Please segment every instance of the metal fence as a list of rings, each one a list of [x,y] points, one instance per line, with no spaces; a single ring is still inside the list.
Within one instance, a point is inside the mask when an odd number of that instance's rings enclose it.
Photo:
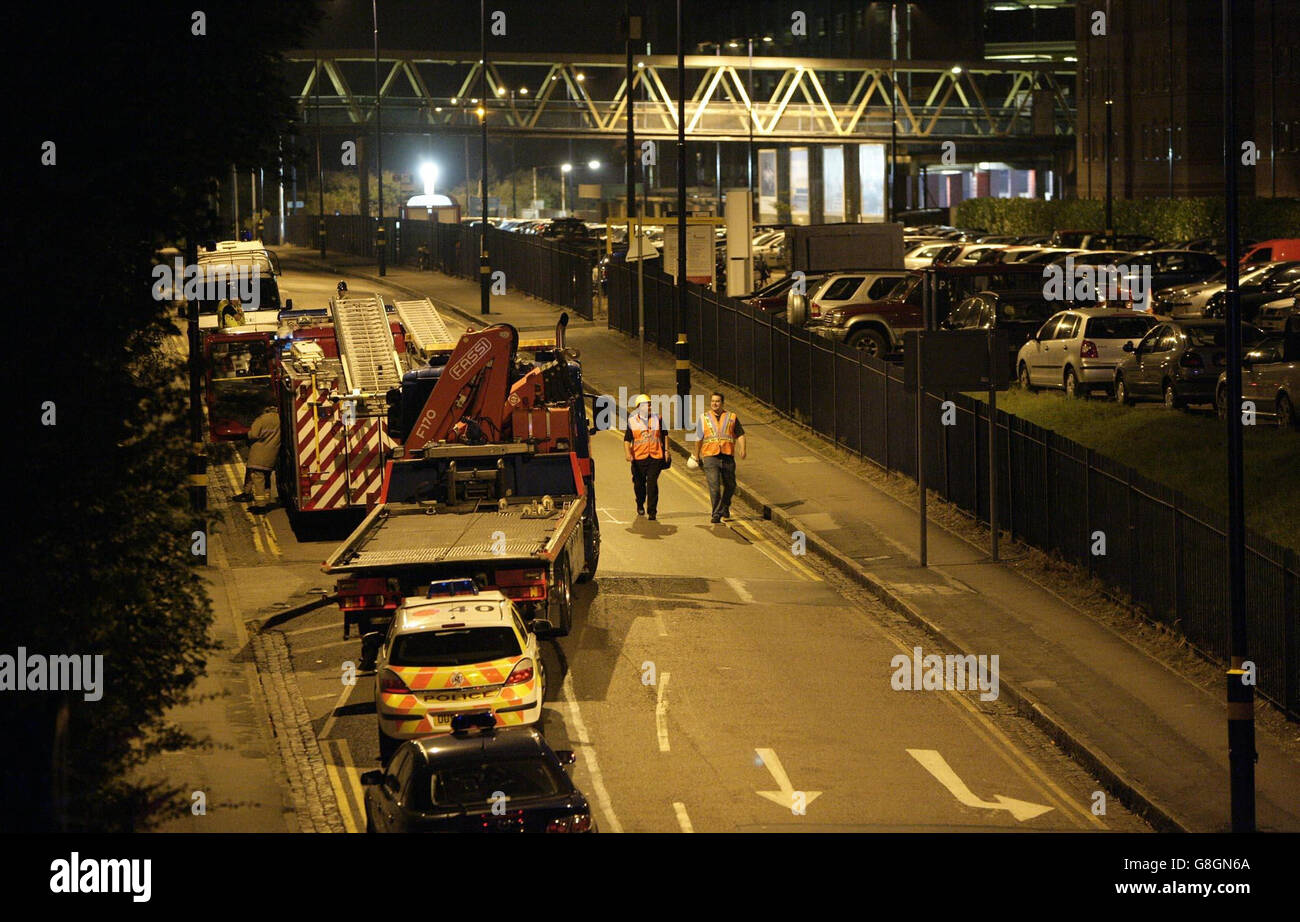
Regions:
[[[996,417],[998,521],[1013,537],[1079,565],[1141,606],[1150,618],[1178,632],[1205,655],[1226,665],[1229,655],[1226,518],[1088,448],[999,410]],[[916,399],[904,390],[901,367],[888,365],[704,287],[688,283],[686,297],[687,332],[693,364],[886,469],[916,477]],[[1300,563],[1297,553],[1253,533],[1247,535],[1246,573],[1249,649],[1258,669],[1260,692],[1293,717],[1300,717],[1300,650],[1297,645]],[[963,394],[926,394],[926,483],[944,498],[986,524],[988,504],[988,405]],[[673,280],[657,270],[646,270],[644,281],[646,341],[670,352],[677,335]],[[608,326],[636,336],[635,273],[619,265],[610,270]],[[956,425],[942,426],[940,404],[950,398],[957,408]],[[1093,553],[1103,536],[1105,554]]]
[[[568,308],[587,320],[593,319],[593,273],[596,259],[590,254],[574,252],[557,243],[537,237],[489,228],[489,247],[491,270],[504,272],[507,289],[522,292]],[[387,264],[419,267],[422,245],[429,254],[429,268],[470,279],[479,278],[480,229],[466,225],[384,218]],[[376,258],[377,219],[357,215],[325,216],[326,249],[372,259]],[[299,215],[286,218],[286,236],[289,242],[302,247],[318,247],[319,218],[311,215]]]

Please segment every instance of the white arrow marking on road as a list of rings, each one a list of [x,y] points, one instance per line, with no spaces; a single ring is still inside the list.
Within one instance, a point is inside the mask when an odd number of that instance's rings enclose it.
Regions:
[[[774,750],[769,748],[755,749],[756,752],[773,777],[780,789],[776,791],[756,791],[757,794],[787,809],[793,809],[795,793],[802,793],[805,807],[813,802],[822,792],[818,791],[796,792]]]
[[[910,749],[906,751],[925,768],[964,806],[996,810],[1006,810],[1021,823],[1055,809],[1051,807],[1019,800],[1001,795],[995,795],[996,802],[984,801],[977,797],[960,779],[938,751]]]

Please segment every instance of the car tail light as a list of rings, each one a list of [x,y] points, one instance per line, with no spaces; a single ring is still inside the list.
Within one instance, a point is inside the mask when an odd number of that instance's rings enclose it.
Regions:
[[[589,813],[581,813],[553,819],[548,823],[546,833],[580,833],[589,832],[591,828],[591,818]]]
[[[1204,368],[1204,362],[1199,353],[1193,352],[1185,352],[1180,360],[1180,365],[1185,368],[1190,368],[1199,369]]]
[[[1098,351],[1094,342],[1084,339],[1081,344],[1081,358],[1098,358]]]
[[[386,669],[380,674],[379,681],[379,687],[381,694],[411,694],[411,691],[400,677],[395,673],[390,670]]]
[[[513,685],[525,683],[531,681],[534,675],[534,664],[530,657],[525,657],[518,662],[515,666],[504,684],[507,685]]]
[[[817,302],[813,301],[810,305],[810,316],[815,317],[820,317],[821,313],[821,305]]]

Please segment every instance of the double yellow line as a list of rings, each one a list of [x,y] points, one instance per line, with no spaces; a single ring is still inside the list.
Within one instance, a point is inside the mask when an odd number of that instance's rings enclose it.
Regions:
[[[281,557],[281,550],[273,528],[265,516],[254,516],[243,504],[237,504],[250,524],[253,540],[258,551],[264,554],[269,553],[276,557]],[[242,490],[242,477],[230,460],[220,463],[220,468],[233,491],[237,494]]]
[[[795,555],[777,544],[762,533],[757,526],[750,522],[733,518],[729,524],[731,528],[751,543],[757,550],[784,570],[797,573],[811,581],[823,581],[817,573]],[[707,490],[689,477],[677,467],[667,469],[667,474],[703,504],[705,508],[711,510],[712,500]]]
[[[343,739],[328,739],[319,741],[328,776],[334,790],[345,828],[348,833],[365,832],[364,788],[360,781],[360,772],[353,760],[348,742]]]

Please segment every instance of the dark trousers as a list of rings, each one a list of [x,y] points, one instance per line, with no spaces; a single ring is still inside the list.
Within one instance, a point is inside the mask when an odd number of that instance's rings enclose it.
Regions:
[[[254,485],[254,476],[260,476],[264,482],[264,489],[269,491],[271,487],[271,476],[272,472],[270,469],[254,468],[246,468],[246,474],[244,487],[246,491],[251,491]]]
[[[649,514],[657,514],[657,506],[659,493],[658,484],[658,479],[663,466],[663,459],[649,458],[636,460],[631,463],[631,471],[637,508],[645,508]]]
[[[733,456],[718,454],[718,455],[702,457],[701,461],[706,477],[712,502],[712,517],[730,517],[730,504],[736,488],[735,461]]]

